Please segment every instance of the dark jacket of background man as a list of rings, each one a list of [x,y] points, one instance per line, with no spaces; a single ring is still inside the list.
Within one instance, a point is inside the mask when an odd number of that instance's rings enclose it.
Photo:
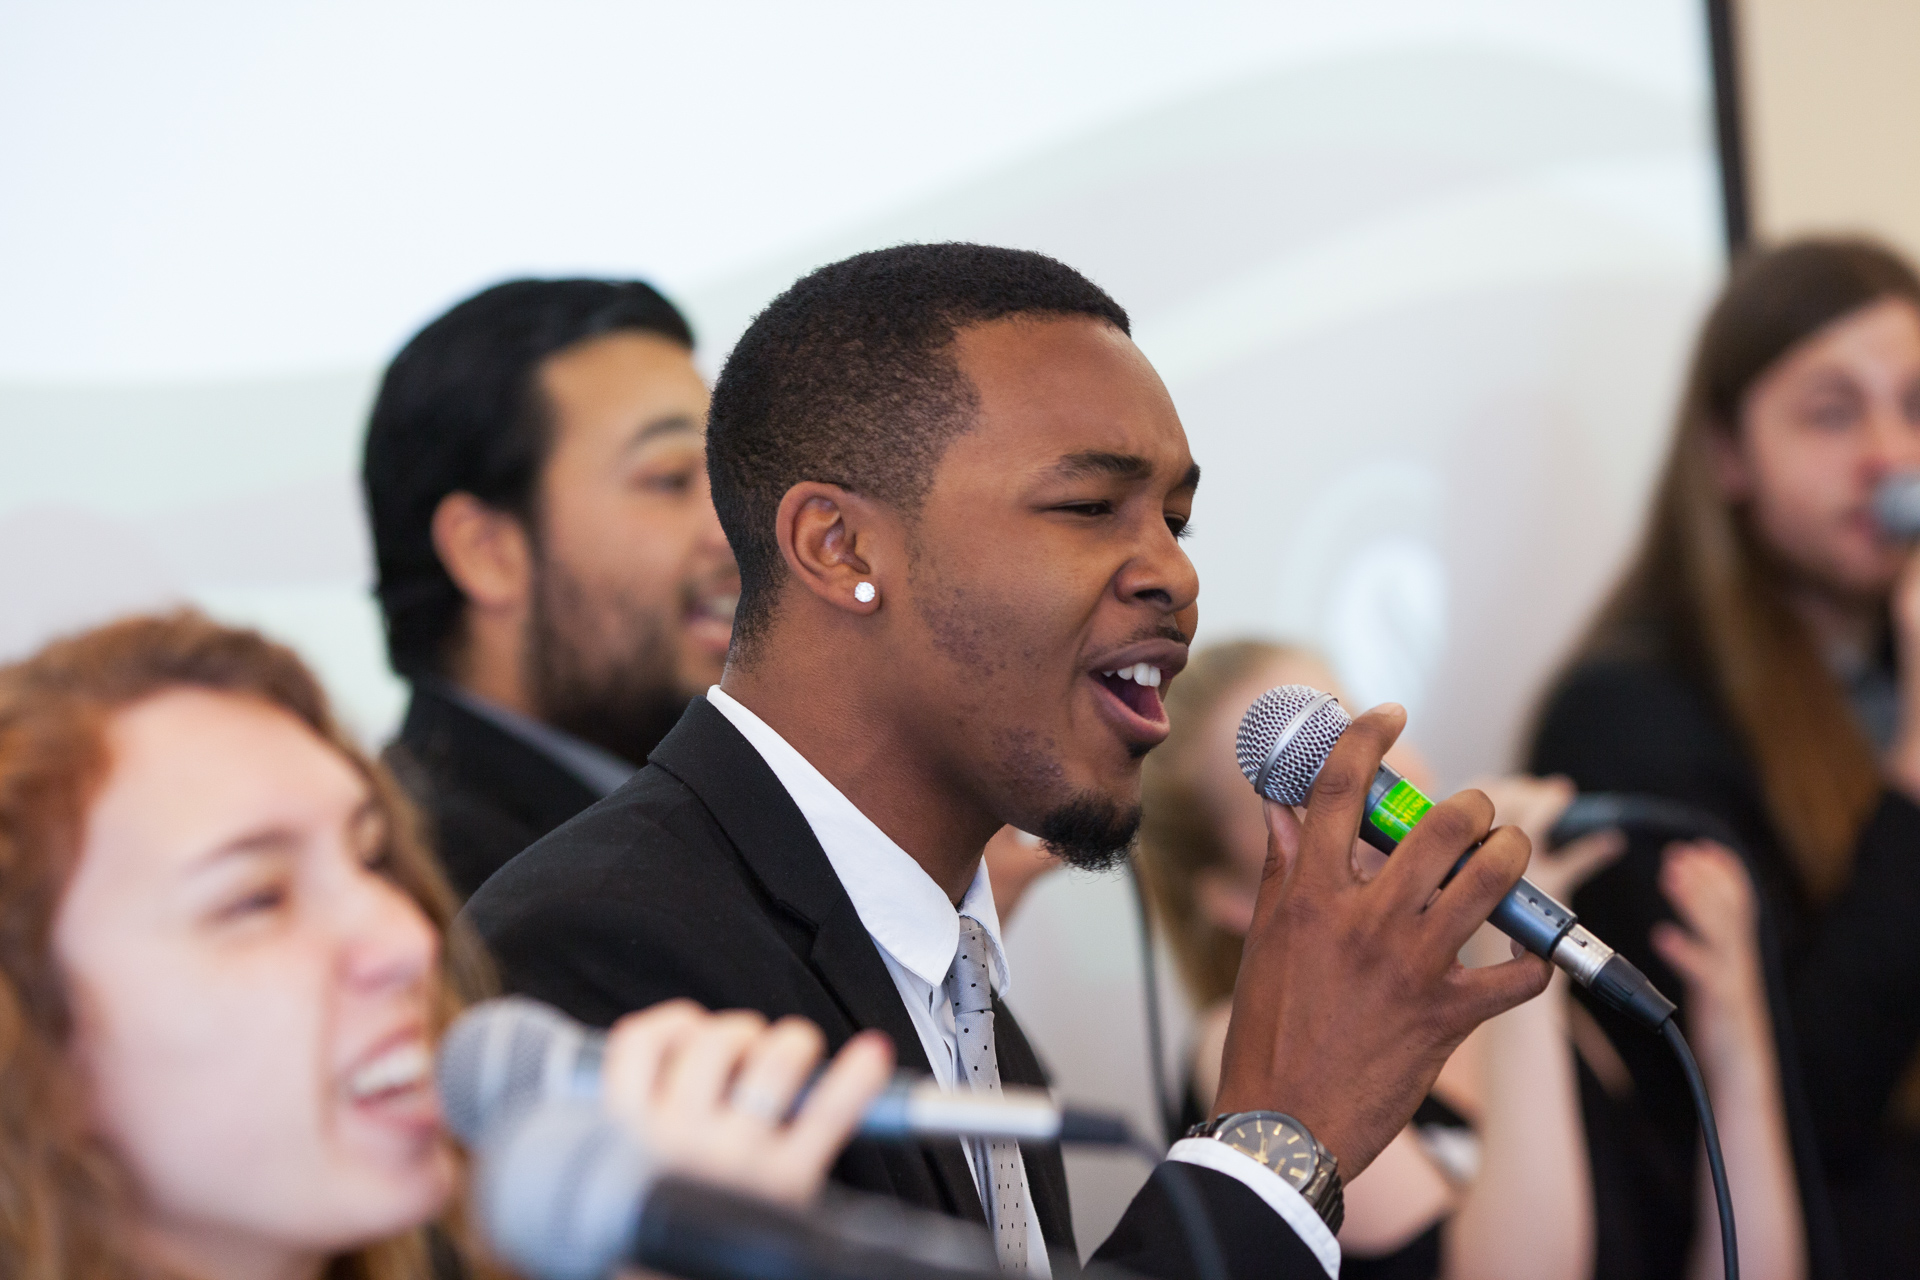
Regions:
[[[693,334],[682,315],[649,285],[634,281],[516,280],[484,290],[429,324],[393,359],[371,413],[362,474],[391,664],[412,685],[412,703],[387,759],[430,816],[442,858],[457,889],[466,896],[522,848],[617,787],[722,667],[739,580],[707,493],[703,434],[709,393],[692,362]]]

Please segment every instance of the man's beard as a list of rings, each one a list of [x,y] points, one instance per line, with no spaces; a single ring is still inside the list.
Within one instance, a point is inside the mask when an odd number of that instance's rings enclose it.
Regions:
[[[1140,806],[1125,807],[1095,792],[1082,792],[1045,815],[1034,833],[1071,867],[1083,871],[1106,872],[1117,868],[1129,858],[1141,821]]]
[[[527,676],[534,705],[541,720],[638,766],[680,718],[690,698],[679,686],[671,609],[650,609],[616,595],[598,605],[562,567],[544,558],[537,564],[528,630]]]

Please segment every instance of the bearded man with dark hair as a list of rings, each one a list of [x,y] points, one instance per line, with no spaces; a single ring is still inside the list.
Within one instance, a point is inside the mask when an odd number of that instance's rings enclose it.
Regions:
[[[387,759],[429,815],[448,876],[464,896],[529,843],[619,786],[722,668],[738,582],[708,497],[702,449],[708,391],[692,361],[694,335],[679,310],[642,281],[523,279],[494,286],[452,307],[409,340],[386,372],[371,414],[362,473],[391,664],[412,686],[412,704]]]

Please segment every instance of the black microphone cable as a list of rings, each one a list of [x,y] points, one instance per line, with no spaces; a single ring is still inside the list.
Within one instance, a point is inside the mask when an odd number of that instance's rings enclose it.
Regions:
[[[1662,1024],[1661,1035],[1678,1059],[1700,1121],[1719,1220],[1725,1280],[1739,1280],[1738,1253],[1731,1197],[1722,1151],[1710,1099],[1699,1067],[1690,1048],[1675,1019],[1671,1016]]]
[[[1710,1100],[1696,1061],[1675,1019],[1676,1007],[1633,964],[1586,929],[1570,909],[1522,878],[1495,908],[1488,921],[1526,949],[1563,969],[1601,1000],[1661,1036],[1678,1057],[1701,1125],[1720,1220],[1725,1280],[1738,1280],[1738,1258],[1732,1202]],[[1327,759],[1352,720],[1333,696],[1302,684],[1268,689],[1244,714],[1236,738],[1237,762],[1258,793],[1280,804],[1305,804]],[[1381,763],[1367,792],[1357,837],[1390,856],[1433,804],[1391,766]],[[1639,806],[1642,817],[1672,820],[1671,806]],[[1478,845],[1462,854],[1448,874],[1449,881],[1476,852]],[[1624,804],[1610,817],[1626,817]],[[1596,797],[1588,807],[1607,808]]]
[[[1166,1142],[1170,1145],[1180,1137],[1182,1104],[1175,1096],[1167,1075],[1163,1016],[1158,971],[1158,953],[1144,877],[1137,852],[1125,863],[1135,902],[1142,962],[1144,1016],[1150,1081],[1158,1120]]]

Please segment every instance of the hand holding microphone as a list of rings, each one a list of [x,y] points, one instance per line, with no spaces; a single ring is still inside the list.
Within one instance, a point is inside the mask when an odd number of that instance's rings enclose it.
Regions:
[[[1355,723],[1333,696],[1298,684],[1269,690],[1245,713],[1235,748],[1242,771],[1265,798],[1287,806],[1306,803],[1340,739]],[[1583,927],[1570,909],[1522,877],[1495,905],[1487,920],[1526,950],[1551,961],[1616,1008],[1657,1032],[1676,1009],[1625,959]],[[1436,806],[1388,764],[1379,763],[1367,786],[1358,838],[1391,855]],[[1462,852],[1440,885],[1444,886],[1467,867],[1480,847],[1477,843]]]
[[[883,1034],[869,1033],[854,1037],[822,1072],[826,1038],[814,1024],[795,1017],[772,1023],[752,1011],[710,1013],[692,1002],[677,999],[622,1018],[607,1035],[601,1067],[603,1105],[643,1139],[656,1161],[680,1174],[778,1202],[801,1205],[818,1193],[835,1158],[858,1127],[866,1109],[891,1080],[894,1053]]]
[[[773,1024],[751,1012],[710,1013],[689,1000],[668,1001],[623,1018],[608,1032],[595,1031],[534,1000],[509,996],[474,1006],[451,1026],[437,1054],[436,1075],[444,1118],[455,1134],[475,1148],[520,1114],[549,1103],[582,1103],[622,1124],[657,1167],[783,1203],[803,1203],[819,1190],[836,1156],[891,1081],[892,1051],[884,1036],[873,1033],[852,1038],[826,1070],[820,1070],[825,1038],[813,1024],[793,1017]]]
[[[996,1274],[993,1242],[981,1227],[849,1192],[820,1194],[830,1164],[853,1133],[885,1138],[970,1135],[1113,1142],[1128,1138],[1123,1118],[1057,1106],[1045,1091],[1009,1086],[998,1093],[940,1089],[930,1079],[892,1076],[890,1048],[879,1034],[856,1036],[823,1071],[824,1036],[811,1023],[792,1017],[771,1025],[754,1013],[710,1013],[685,1000],[656,1005],[600,1033],[535,1000],[508,996],[473,1007],[457,1020],[440,1045],[436,1075],[447,1124],[478,1154],[475,1193],[479,1221],[500,1258],[537,1280],[599,1280],[621,1261],[696,1280],[915,1280]]]
[[[1507,828],[1489,835],[1493,807],[1471,792],[1437,805],[1376,876],[1364,879],[1354,856],[1354,838],[1366,812],[1369,787],[1405,719],[1396,707],[1359,716],[1344,733],[1325,735],[1326,750],[1302,818],[1278,804],[1268,804],[1269,853],[1236,985],[1216,1109],[1222,1112],[1279,1110],[1297,1119],[1336,1157],[1343,1180],[1359,1174],[1406,1124],[1452,1052],[1476,1025],[1545,989],[1549,967],[1531,955],[1469,971],[1458,964],[1458,951],[1523,874],[1530,850],[1524,835]],[[1459,875],[1451,875],[1462,855],[1479,846]]]
[[[1883,761],[1890,782],[1910,798],[1920,797],[1920,470],[1906,470],[1887,475],[1877,486],[1873,501],[1874,517],[1884,537],[1906,545],[1906,562],[1894,583],[1890,605],[1899,696],[1895,733]]]

